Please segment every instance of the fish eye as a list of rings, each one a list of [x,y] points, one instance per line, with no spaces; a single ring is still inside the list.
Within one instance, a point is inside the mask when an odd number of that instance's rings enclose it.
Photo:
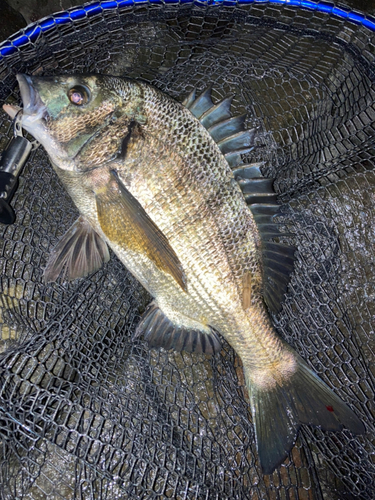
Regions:
[[[68,93],[68,97],[71,103],[75,105],[80,106],[85,104],[89,101],[90,94],[87,88],[83,86],[79,85],[77,85],[69,90]]]

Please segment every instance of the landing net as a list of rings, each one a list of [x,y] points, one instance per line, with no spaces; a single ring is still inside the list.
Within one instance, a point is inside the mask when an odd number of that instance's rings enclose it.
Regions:
[[[263,174],[272,177],[284,211],[280,220],[292,235],[287,241],[298,248],[295,270],[280,314],[272,319],[280,335],[289,342],[366,424],[367,435],[354,437],[349,432],[327,433],[304,426],[288,460],[270,476],[263,476],[259,470],[247,395],[239,359],[227,343],[217,357],[150,350],[142,339],[131,342],[131,335],[151,298],[113,255],[109,264],[89,278],[71,283],[44,284],[42,275],[50,251],[77,216],[77,212],[50,165],[42,147],[31,155],[12,203],[17,215],[16,225],[0,226],[0,499],[144,499],[213,500],[246,499],[331,500],[375,498],[374,378],[375,374],[375,169],[374,125],[375,113],[375,38],[371,19],[342,6],[333,11],[323,3],[304,2],[309,8],[282,2],[162,3],[161,2],[104,2],[56,15],[21,32],[0,47],[0,103],[21,104],[15,73],[46,75],[93,72],[141,78],[181,101],[195,87],[200,91],[212,84],[214,100],[234,94],[233,114],[248,113],[247,128],[257,128],[254,150],[245,158],[247,162],[261,162]],[[0,112],[0,151],[5,148],[12,134],[9,118]]]

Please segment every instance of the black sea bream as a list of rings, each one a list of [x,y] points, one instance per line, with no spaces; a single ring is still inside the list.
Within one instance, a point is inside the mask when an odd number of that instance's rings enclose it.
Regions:
[[[82,215],[52,252],[45,274],[47,280],[55,280],[62,272],[68,280],[84,276],[100,267],[109,258],[108,245],[154,298],[138,327],[137,334],[144,334],[151,347],[211,353],[221,350],[218,331],[241,357],[250,398],[260,462],[264,473],[269,473],[284,460],[294,443],[301,423],[321,426],[324,430],[340,430],[343,425],[355,433],[365,432],[363,425],[353,412],[313,372],[297,353],[278,337],[270,320],[266,305],[274,312],[278,309],[293,262],[293,250],[268,239],[278,233],[272,219],[278,210],[271,192],[271,181],[262,177],[257,165],[243,165],[241,155],[252,148],[253,131],[243,130],[244,116],[232,117],[228,98],[214,106],[208,90],[196,98],[193,93],[182,105],[148,84],[128,79],[97,75],[67,75],[43,78],[18,75],[23,103],[22,126],[44,146],[56,171]],[[5,110],[13,117],[19,109],[13,106],[5,106]],[[253,202],[249,208],[238,179]]]

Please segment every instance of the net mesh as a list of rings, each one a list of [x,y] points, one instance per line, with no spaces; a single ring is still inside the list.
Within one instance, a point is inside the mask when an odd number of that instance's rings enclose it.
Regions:
[[[20,103],[15,73],[48,74],[94,72],[142,78],[181,101],[195,86],[199,91],[212,84],[214,100],[234,93],[234,113],[247,112],[247,127],[257,128],[255,146],[245,161],[261,162],[264,175],[273,177],[284,210],[279,220],[292,235],[287,240],[298,248],[296,265],[281,313],[273,318],[277,330],[366,423],[367,435],[354,437],[347,431],[330,433],[304,426],[288,459],[271,476],[263,476],[259,468],[241,362],[227,343],[216,357],[149,349],[142,339],[131,342],[131,335],[151,298],[115,257],[99,271],[87,279],[69,283],[44,284],[43,272],[50,250],[78,216],[75,208],[56,176],[42,147],[31,155],[12,203],[17,215],[16,225],[0,227],[0,498],[7,499],[241,499],[335,500],[375,498],[374,373],[375,274],[374,65],[375,37],[367,28],[320,12],[268,4],[145,4],[101,11],[70,23],[55,25],[0,61],[0,100],[9,103]],[[8,117],[0,113],[0,149],[4,149],[12,133]]]

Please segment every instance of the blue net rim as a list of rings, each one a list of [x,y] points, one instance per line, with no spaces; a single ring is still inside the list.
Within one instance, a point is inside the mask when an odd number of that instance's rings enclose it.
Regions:
[[[191,0],[106,0],[92,3],[80,7],[57,13],[31,25],[17,33],[0,45],[0,59],[12,54],[25,45],[36,40],[40,34],[49,30],[56,26],[69,23],[99,14],[107,10],[119,9],[144,4],[166,5],[192,4],[212,6],[219,5],[223,5],[227,6],[257,4],[268,5],[284,5],[301,9],[319,12],[351,22],[365,27],[372,31],[375,31],[375,18],[366,14],[352,11],[349,7],[336,5],[331,3],[322,1],[317,3],[310,0],[209,0],[202,1]]]

